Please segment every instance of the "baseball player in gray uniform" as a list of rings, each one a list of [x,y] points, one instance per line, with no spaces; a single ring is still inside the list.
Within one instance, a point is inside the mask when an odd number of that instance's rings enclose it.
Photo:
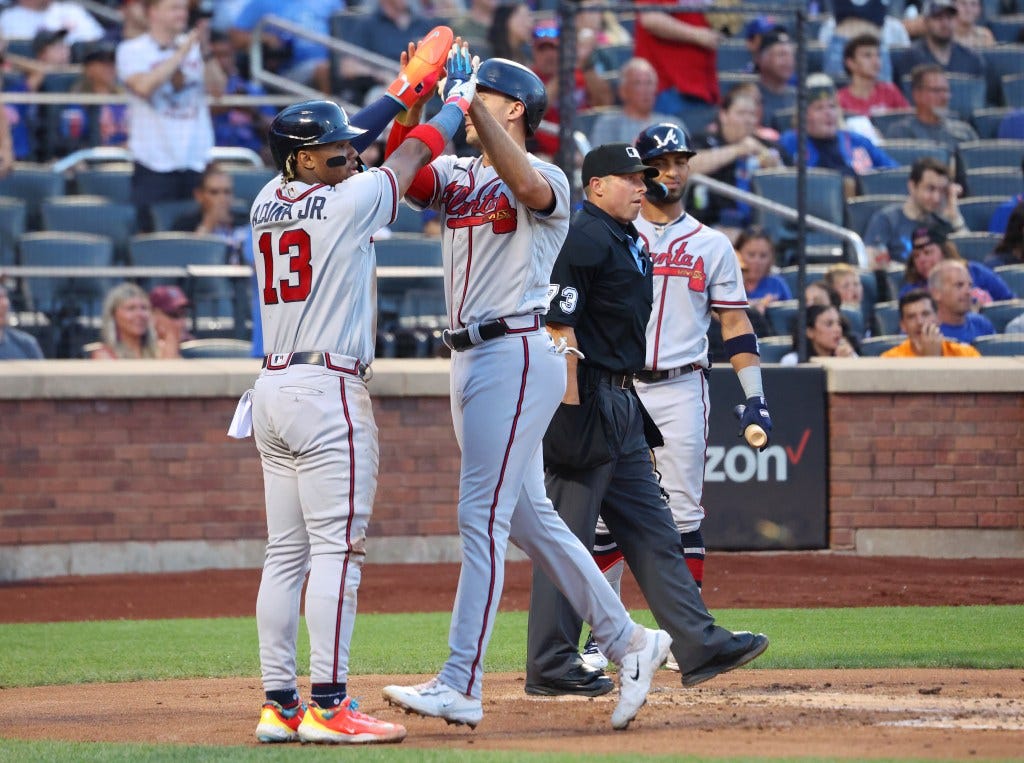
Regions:
[[[437,677],[418,686],[387,686],[384,699],[409,711],[475,727],[482,718],[482,669],[502,590],[506,546],[510,539],[557,581],[567,598],[592,624],[598,643],[620,667],[620,697],[611,719],[614,729],[626,728],[645,701],[653,674],[666,659],[671,641],[666,632],[647,629],[633,622],[581,543],[558,517],[545,493],[541,446],[543,434],[564,393],[566,374],[564,347],[556,346],[544,328],[551,270],[569,224],[569,184],[563,171],[525,152],[525,139],[539,124],[546,105],[545,87],[533,72],[509,60],[491,59],[480,65],[478,92],[466,121],[468,141],[483,150],[482,158],[441,157],[420,173],[406,197],[416,205],[433,207],[441,213],[445,280],[450,329],[444,336],[452,349],[451,404],[455,432],[462,451],[458,514],[463,560],[449,635],[450,656]],[[414,121],[415,109],[397,121],[389,142],[401,141],[400,121]]]
[[[642,130],[635,143],[642,161],[660,170],[654,181],[664,187],[646,197],[635,224],[652,257],[654,297],[652,313],[647,326],[645,370],[637,374],[636,392],[662,433],[664,445],[654,450],[656,465],[683,545],[686,564],[699,588],[703,583],[705,549],[700,527],[704,516],[702,499],[710,404],[705,370],[709,367],[707,333],[714,309],[721,322],[725,346],[747,399],[741,434],[748,423],[756,423],[770,433],[771,421],[765,405],[756,340],[745,310],[747,303],[740,266],[727,236],[703,225],[684,210],[682,200],[689,173],[688,161],[694,154],[684,130],[675,123],[659,123]],[[610,582],[617,590],[623,567],[622,555],[602,522],[598,524],[594,553]],[[587,663],[599,668],[608,661],[589,638],[583,656]],[[677,662],[670,656],[666,666],[678,671]]]
[[[436,157],[462,124],[477,83],[466,49],[453,47],[448,57],[449,99],[432,121],[417,127],[380,168],[361,172],[355,145],[373,137],[350,123],[344,111],[331,101],[308,101],[283,109],[270,126],[270,146],[280,173],[259,192],[250,211],[265,349],[264,370],[239,405],[230,433],[244,436],[248,411],[263,465],[268,531],[266,558],[256,607],[262,675],[267,698],[255,734],[263,742],[377,743],[402,741],[405,727],[363,715],[347,692],[348,661],[368,523],[376,490],[378,459],[377,431],[364,378],[375,352],[375,256],[372,234],[395,219],[400,200],[419,170]],[[296,689],[296,644],[301,589],[308,570],[305,612],[311,644],[310,667],[313,699],[305,710]],[[429,55],[440,67],[451,44],[450,30]]]

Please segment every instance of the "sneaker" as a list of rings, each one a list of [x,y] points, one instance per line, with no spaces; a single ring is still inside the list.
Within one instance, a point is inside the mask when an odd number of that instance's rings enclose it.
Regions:
[[[670,649],[672,639],[666,631],[645,629],[646,639],[644,644],[639,650],[626,654],[619,667],[620,685],[620,695],[618,704],[612,714],[611,720],[613,728],[617,730],[626,729],[641,707],[645,704],[654,674],[665,661]]]
[[[268,701],[262,707],[259,722],[256,728],[255,734],[258,740],[263,743],[293,742],[298,740],[298,729],[305,715],[306,707],[301,703],[292,708],[286,710],[278,702]]]
[[[437,677],[425,683],[413,686],[386,686],[383,690],[384,699],[390,704],[403,708],[408,712],[430,717],[443,718],[448,724],[464,724],[474,729],[483,717],[482,704],[480,700],[461,693],[445,684]]]
[[[298,738],[304,743],[343,744],[367,744],[400,742],[406,737],[406,730],[404,726],[380,720],[359,712],[357,702],[350,697],[346,697],[340,706],[330,709],[324,709],[311,702],[298,729]]]
[[[604,670],[608,665],[608,659],[601,651],[596,642],[591,631],[588,637],[583,651],[581,657],[584,662],[594,668],[600,670]]]
[[[738,641],[738,645],[717,655],[707,662],[688,673],[683,675],[681,680],[683,686],[694,686],[709,680],[722,673],[733,670],[748,663],[762,654],[768,647],[769,641],[766,635],[741,631],[733,634],[734,639]]]
[[[676,672],[680,672],[680,669],[678,663],[673,655],[670,653],[667,658],[664,667],[668,670]]]

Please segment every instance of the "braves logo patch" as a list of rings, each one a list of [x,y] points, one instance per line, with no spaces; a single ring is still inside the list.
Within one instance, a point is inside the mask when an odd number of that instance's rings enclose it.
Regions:
[[[676,246],[670,245],[669,251],[660,253],[652,254],[653,272],[655,276],[666,276],[682,278],[687,278],[689,282],[688,287],[690,291],[701,292],[706,291],[706,275],[703,257],[699,256],[695,259],[692,255],[686,252],[686,241],[682,241]]]
[[[504,192],[504,188],[495,181],[484,186],[475,196],[472,181],[468,187],[454,182],[448,184],[442,193],[442,202],[446,217],[446,226],[450,229],[474,227],[490,224],[495,234],[511,233],[517,229],[517,210]]]

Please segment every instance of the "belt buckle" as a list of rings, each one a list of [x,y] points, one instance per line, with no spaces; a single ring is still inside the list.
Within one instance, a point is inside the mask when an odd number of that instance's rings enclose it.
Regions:
[[[458,351],[454,345],[452,338],[454,332],[450,329],[443,329],[441,337],[442,341],[451,351],[456,352]]]

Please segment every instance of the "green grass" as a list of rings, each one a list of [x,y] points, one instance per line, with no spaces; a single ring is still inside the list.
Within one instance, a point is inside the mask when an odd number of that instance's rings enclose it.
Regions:
[[[754,664],[756,668],[878,668],[895,667],[1024,668],[1024,652],[1019,645],[1020,624],[1024,621],[1024,606],[977,606],[832,609],[722,610],[716,614],[722,626],[763,631],[773,640],[770,650]],[[253,618],[193,619],[0,625],[0,687],[205,677],[259,676],[256,630]],[[433,673],[447,657],[448,613],[358,616],[351,657],[352,674]],[[526,612],[509,612],[499,614],[487,658],[488,671],[523,671],[525,656]],[[300,673],[308,673],[308,640],[300,627]],[[633,613],[640,622],[654,624],[648,611]]]

